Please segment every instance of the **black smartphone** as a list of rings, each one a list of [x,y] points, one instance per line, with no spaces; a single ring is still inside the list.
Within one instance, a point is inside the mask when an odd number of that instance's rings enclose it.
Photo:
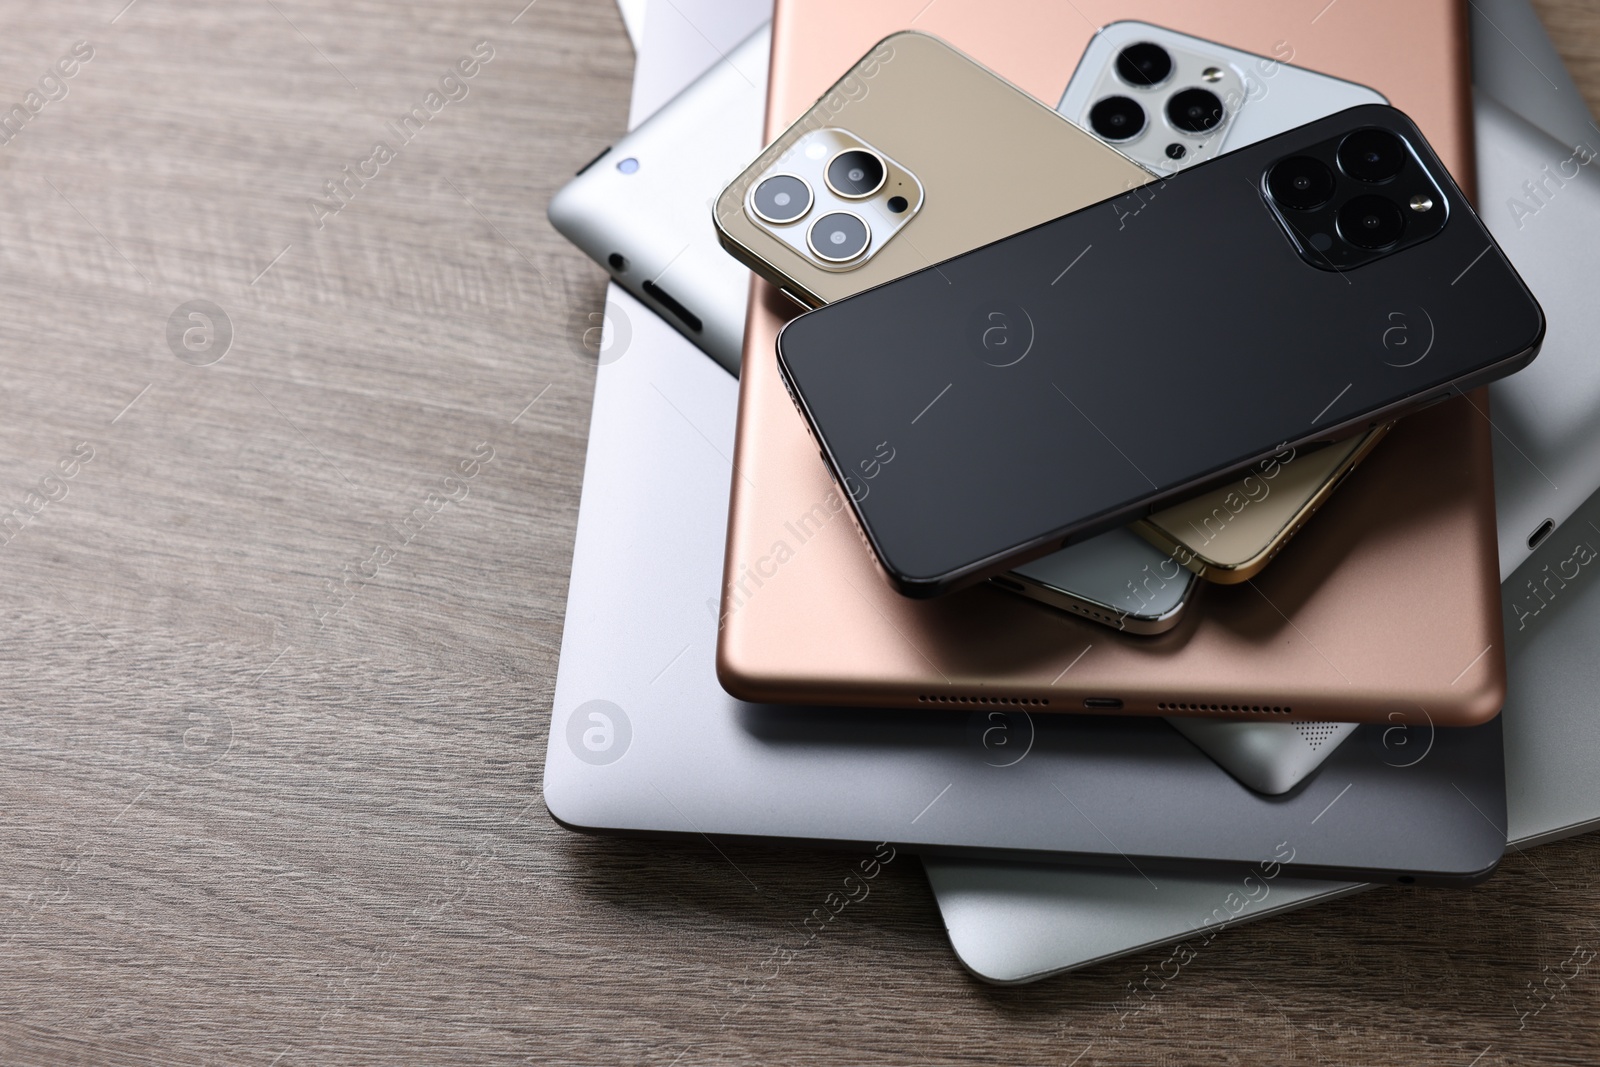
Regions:
[[[782,374],[838,482],[887,448],[897,459],[851,507],[878,562],[901,594],[928,598],[971,584],[1220,484],[1287,447],[1305,449],[1359,432],[1516,371],[1535,357],[1545,330],[1543,312],[1415,125],[1394,107],[1365,104],[1313,122],[808,313],[786,324],[776,343]],[[994,196],[1020,196],[1052,174],[1011,174],[997,159]]]

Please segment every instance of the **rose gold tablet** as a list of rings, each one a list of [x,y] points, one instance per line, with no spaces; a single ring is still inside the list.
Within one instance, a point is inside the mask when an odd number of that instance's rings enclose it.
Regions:
[[[793,304],[764,282],[755,281],[747,328],[718,657],[719,678],[731,694],[752,701],[923,707],[1012,705],[1042,711],[1245,717],[1284,720],[1376,721],[1423,712],[1438,726],[1483,722],[1499,712],[1504,688],[1488,423],[1470,405],[1454,399],[1401,422],[1273,564],[1253,581],[1215,589],[1174,630],[1157,637],[1127,637],[983,587],[928,602],[903,599],[889,588],[864,550],[777,372],[772,341]],[[1465,15],[1452,0],[1414,0],[1401,14],[1378,0],[1342,0],[1337,6],[1245,0],[1221,9],[1173,0],[1055,3],[891,0],[865,7],[836,0],[778,1],[767,123],[769,137],[785,129],[879,40],[903,28],[930,32],[1045,101],[1056,101],[1095,28],[1120,19],[1141,19],[1259,53],[1292,57],[1293,63],[1374,87],[1411,115],[1464,184],[1470,155]]]

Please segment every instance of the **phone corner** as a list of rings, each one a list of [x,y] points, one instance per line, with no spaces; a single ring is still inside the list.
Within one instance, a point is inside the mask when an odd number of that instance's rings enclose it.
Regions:
[[[742,243],[733,234],[727,219],[742,213],[743,194],[735,188],[745,176],[742,174],[723,188],[711,205],[711,212],[713,227],[719,243],[724,250],[749,265],[746,258],[748,254]]]
[[[1156,637],[1167,633],[1176,628],[1183,619],[1188,607],[1187,600],[1163,615],[1139,619],[1127,618],[1109,625],[1113,631],[1139,637]]]
[[[773,350],[778,367],[787,374],[787,360],[785,354],[785,349],[790,328],[800,316],[795,316],[782,320],[773,338]],[[784,295],[780,292],[780,297]]]
[[[956,575],[949,574],[926,577],[907,574],[893,567],[886,559],[880,547],[873,543],[872,553],[879,572],[898,595],[913,600],[932,600],[970,585],[975,585],[987,579],[990,574],[972,575],[963,579]]]
[[[1189,35],[1157,26],[1149,22],[1133,18],[1117,18],[1098,27],[1091,38],[1091,43],[1103,40],[1109,42],[1120,35],[1132,33],[1141,33],[1152,28],[1163,33],[1187,37]]]
[[[1201,569],[1193,572],[1210,584],[1226,586],[1243,584],[1261,573],[1280,547],[1279,543],[1274,543],[1261,551],[1256,557],[1239,564],[1223,564],[1212,561],[1209,565],[1196,559],[1195,561]]]
[[[1534,321],[1531,338],[1520,354],[1512,360],[1511,372],[1513,373],[1530,365],[1540,353],[1547,334],[1548,320],[1541,303],[1523,282]]]
[[[1331,127],[1349,127],[1355,123],[1377,126],[1399,126],[1399,132],[1412,139],[1419,141],[1425,156],[1432,154],[1431,147],[1420,128],[1410,116],[1385,98],[1378,101],[1370,101],[1353,104],[1342,110],[1326,116],[1318,121]]]
[[[1386,102],[1382,103],[1370,102],[1356,105],[1349,110],[1385,116],[1392,120],[1397,120],[1406,127],[1408,132],[1426,140],[1425,136],[1416,122],[1411,118],[1409,114],[1392,103]]]
[[[926,31],[907,27],[892,32],[880,38],[864,54],[864,58],[857,65],[873,57],[885,47],[893,48],[896,43],[909,44],[928,44],[944,50],[955,50],[953,46],[935,35]]]

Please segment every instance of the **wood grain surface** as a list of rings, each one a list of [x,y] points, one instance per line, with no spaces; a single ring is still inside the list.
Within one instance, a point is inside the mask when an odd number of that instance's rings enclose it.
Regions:
[[[984,987],[956,965],[916,861],[892,863],[872,894],[769,979],[772,952],[806,943],[800,924],[857,856],[822,851],[584,838],[557,828],[540,802],[540,780],[594,376],[577,337],[602,300],[604,277],[544,221],[550,194],[623,129],[633,55],[610,0],[408,2],[13,0],[0,5],[0,106],[27,114],[0,149],[0,361],[0,564],[5,580],[0,736],[0,1062],[174,1064],[875,1062],[1586,1064],[1600,1061],[1600,964],[1536,1002],[1529,990],[1600,945],[1600,840],[1594,836],[1510,857],[1494,880],[1472,891],[1378,891],[1226,933],[1147,1009],[1122,1022],[1127,987],[1166,955],[1152,952],[1018,990]],[[1600,104],[1600,10],[1592,0],[1539,0],[1591,102]],[[196,300],[222,309],[191,320]]]

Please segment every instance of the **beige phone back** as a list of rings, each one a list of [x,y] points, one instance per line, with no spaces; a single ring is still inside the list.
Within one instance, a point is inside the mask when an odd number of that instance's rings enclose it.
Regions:
[[[805,305],[815,308],[1152,181],[1149,173],[1097,139],[1062,119],[1051,109],[946,44],[923,33],[906,30],[883,39],[722,192],[714,215],[722,243],[731,253]],[[746,196],[757,179],[775,170],[795,170],[785,158],[809,132],[832,128],[848,131],[913,174],[924,190],[920,210],[874,254],[852,269],[825,268],[781,240],[746,212]],[[813,220],[808,216],[787,225],[804,228]]]

